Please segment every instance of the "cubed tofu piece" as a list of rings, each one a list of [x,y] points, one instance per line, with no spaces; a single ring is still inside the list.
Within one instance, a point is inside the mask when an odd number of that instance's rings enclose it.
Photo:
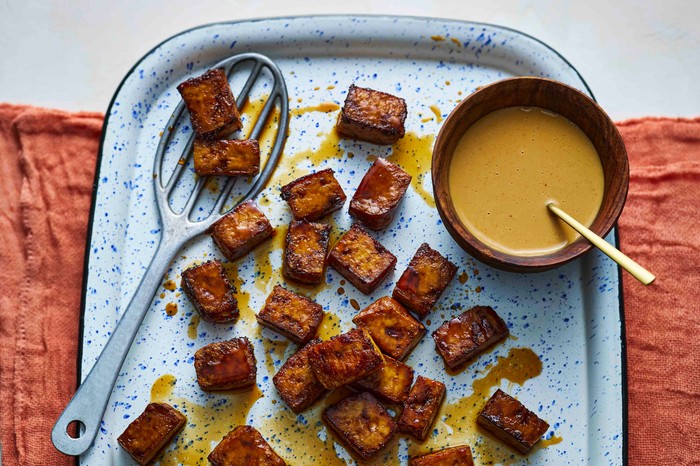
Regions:
[[[255,385],[257,372],[256,361],[252,345],[246,336],[222,342],[213,343],[199,349],[195,354],[194,362],[198,384],[203,391],[215,391],[251,387]]]
[[[389,357],[385,357],[385,364],[378,370],[366,377],[353,382],[351,386],[359,391],[369,391],[383,401],[388,403],[399,404],[407,399],[414,379],[414,372],[411,367],[401,362]]]
[[[384,357],[365,330],[356,328],[346,333],[338,335],[311,348],[309,358],[313,370],[320,383],[329,390],[335,389],[367,376],[373,372],[379,370],[384,364]]]
[[[276,285],[266,301],[263,307],[256,317],[259,323],[281,334],[298,343],[305,343],[315,336],[324,314],[322,306],[310,299],[287,290],[281,286]]]
[[[409,466],[474,466],[473,458],[470,447],[466,445],[459,446],[448,448],[435,452],[409,459]]]
[[[178,85],[178,89],[187,107],[192,125],[195,132],[200,138],[209,139],[223,138],[242,128],[239,111],[225,72],[221,69],[212,69],[198,77],[192,78]]]
[[[398,422],[399,430],[423,442],[428,436],[446,393],[446,389],[443,383],[422,376],[418,376],[415,383],[411,389],[408,398],[404,403],[404,408]]]
[[[398,166],[382,158],[377,158],[360,183],[350,203],[349,213],[367,227],[374,230],[381,230],[390,224],[399,205],[411,181],[412,177]]]
[[[367,88],[358,87],[353,84],[349,88],[345,102],[338,119],[337,124],[338,133],[347,137],[358,139],[381,145],[392,144],[405,135],[404,125],[407,114],[407,109],[405,100],[390,94]]]
[[[209,227],[207,233],[211,235],[215,243],[225,256],[232,261],[241,257],[260,244],[274,235],[274,230],[266,216],[253,201],[249,200],[239,205]]]
[[[309,358],[311,348],[318,344],[322,341],[318,339],[311,341],[291,356],[286,361],[273,378],[273,383],[281,397],[285,402],[294,412],[299,413],[307,409],[326,392],[325,387],[319,382],[312,369]]]
[[[329,264],[363,293],[368,294],[372,293],[386,277],[394,271],[397,258],[363,229],[357,222],[342,236],[330,252],[328,260]]]
[[[250,426],[245,425],[243,426],[238,426],[226,435],[222,440],[212,451],[208,456],[208,460],[215,466],[285,466],[286,464],[284,460],[272,450],[270,446],[256,429]]]
[[[234,290],[228,279],[220,261],[212,260],[198,266],[191,267],[182,272],[181,287],[203,319],[208,322],[219,323],[232,322],[238,319],[239,313],[237,301],[234,295]]]
[[[376,456],[388,443],[396,432],[396,423],[386,410],[371,394],[364,392],[346,398],[326,409],[323,414],[323,419],[345,444],[362,460],[368,460]]]
[[[483,352],[491,346],[509,335],[508,327],[492,308],[487,306],[475,306],[453,319],[444,323],[433,332],[432,336],[436,344],[436,350],[449,368],[456,368]]]
[[[329,240],[331,225],[293,220],[290,225],[287,234],[283,262],[283,273],[285,277],[298,282],[309,284],[318,284],[324,279],[325,265],[329,247]]]
[[[498,389],[486,404],[477,419],[478,424],[508,445],[521,453],[525,454],[536,444],[549,428],[549,424],[541,419],[517,400],[504,392]]]
[[[420,318],[424,318],[429,312],[447,287],[457,271],[457,267],[438,252],[430,247],[427,243],[423,243],[410,261],[408,266],[399,279],[393,292],[393,298],[410,310],[416,313]]]
[[[167,403],[150,403],[142,414],[135,419],[118,438],[118,443],[131,455],[133,459],[141,465],[145,465],[152,461],[156,456],[172,439],[186,423],[186,417]]]
[[[255,175],[259,173],[260,163],[260,153],[258,141],[254,140],[213,140],[195,139],[193,152],[195,173],[202,176],[217,175],[231,176],[246,175]]]
[[[281,196],[288,204],[292,212],[294,219],[311,221],[319,219],[341,208],[346,200],[346,196],[336,178],[332,169],[326,169],[315,173],[303,176],[281,188]]]
[[[419,342],[426,332],[425,326],[417,320],[395,300],[389,297],[383,297],[373,303],[352,319],[357,326],[366,329],[381,351],[395,359],[400,360],[404,359]]]

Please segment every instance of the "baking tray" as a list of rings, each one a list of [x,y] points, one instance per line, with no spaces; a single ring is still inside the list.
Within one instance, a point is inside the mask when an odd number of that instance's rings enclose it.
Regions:
[[[189,423],[161,458],[161,464],[205,464],[208,451],[234,426],[245,422],[257,428],[288,464],[350,464],[354,462],[319,419],[327,399],[299,417],[286,408],[270,382],[273,374],[296,348],[284,338],[255,324],[254,316],[274,284],[284,282],[280,274],[282,237],[290,216],[278,192],[280,184],[316,169],[331,167],[350,197],[374,157],[383,155],[403,166],[415,179],[391,227],[375,236],[398,257],[397,270],[371,295],[366,297],[329,268],[324,287],[308,289],[288,285],[316,299],[328,313],[320,334],[325,337],[351,328],[353,315],[376,299],[390,294],[394,283],[419,245],[425,240],[459,265],[457,276],[426,321],[429,331],[474,305],[492,305],[506,321],[513,337],[480,357],[461,373],[447,373],[427,335],[407,360],[419,374],[441,380],[447,385],[447,398],[430,439],[422,445],[399,435],[375,464],[406,464],[409,454],[468,442],[478,464],[625,464],[627,460],[624,319],[618,267],[596,251],[555,271],[526,275],[498,271],[474,260],[460,249],[444,229],[432,202],[429,170],[431,148],[441,122],[458,101],[482,85],[517,74],[554,78],[593,96],[577,70],[551,47],[521,32],[494,25],[440,19],[380,16],[316,16],[252,20],[206,25],[177,34],[150,50],[125,76],[107,110],[99,154],[86,255],[79,364],[81,376],[88,373],[135,290],[161,235],[151,181],[153,157],[164,124],[180,98],[175,85],[229,56],[251,50],[273,57],[283,72],[289,90],[292,118],[282,163],[258,203],[278,229],[276,239],[228,269],[237,287],[242,319],[234,325],[212,325],[201,322],[179,288],[180,272],[190,265],[221,256],[208,237],[195,238],[179,253],[155,298],[119,376],[94,446],[78,460],[81,465],[134,465],[115,440],[151,399],[170,402],[186,413]],[[331,130],[351,82],[402,96],[408,103],[407,136],[392,149],[350,140],[338,140]],[[252,339],[258,364],[257,389],[245,394],[204,394],[197,386],[192,362],[194,352],[204,344],[244,335]],[[550,423],[550,431],[528,457],[517,454],[476,429],[473,417],[496,387],[506,390]],[[346,206],[330,218],[335,237],[351,225]],[[190,133],[188,128],[175,138],[173,154]],[[243,113],[255,113],[256,97]],[[253,94],[264,96],[265,86],[258,86]]]

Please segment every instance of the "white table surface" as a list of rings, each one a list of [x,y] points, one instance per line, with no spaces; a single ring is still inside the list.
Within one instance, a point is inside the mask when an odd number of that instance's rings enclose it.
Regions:
[[[0,0],[0,102],[24,103],[70,110],[92,110],[104,112],[118,84],[134,63],[155,45],[182,30],[206,23],[252,18],[317,14],[396,14],[458,19],[498,24],[520,30],[544,41],[562,54],[579,70],[600,103],[614,120],[652,115],[694,117],[700,115],[700,94],[697,83],[700,78],[700,0],[513,0],[471,1],[405,0],[401,1],[325,0],[318,5],[294,0],[236,0],[70,1]]]

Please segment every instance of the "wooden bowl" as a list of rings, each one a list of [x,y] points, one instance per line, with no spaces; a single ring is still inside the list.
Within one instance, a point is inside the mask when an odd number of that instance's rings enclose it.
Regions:
[[[454,208],[448,186],[450,162],[455,148],[467,128],[482,117],[498,109],[516,106],[535,106],[553,111],[564,116],[579,126],[592,142],[601,159],[604,175],[604,193],[600,210],[590,229],[602,237],[608,234],[621,214],[627,195],[629,180],[629,166],[625,146],[615,125],[603,110],[593,100],[574,88],[552,80],[533,77],[518,77],[499,81],[478,90],[458,104],[445,121],[437,137],[433,151],[431,173],[436,204],[442,221],[451,235],[463,249],[482,262],[500,269],[518,272],[534,272],[548,270],[568,262],[589,251],[593,246],[582,237],[561,249],[547,254],[531,256],[517,256],[491,248],[476,238],[461,222]]]

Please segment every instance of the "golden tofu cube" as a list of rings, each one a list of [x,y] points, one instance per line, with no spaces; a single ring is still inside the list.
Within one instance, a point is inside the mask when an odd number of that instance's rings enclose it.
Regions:
[[[257,372],[256,361],[252,345],[246,336],[222,342],[213,343],[200,348],[195,354],[194,362],[198,384],[202,390],[207,391],[227,390],[237,388],[247,388],[255,385]]]
[[[366,377],[353,382],[351,386],[359,391],[367,390],[382,400],[389,403],[398,404],[407,399],[414,379],[414,372],[411,367],[386,355],[384,365],[378,370]]]
[[[404,125],[407,114],[406,100],[387,93],[367,88],[358,87],[353,84],[349,88],[344,105],[340,113],[337,123],[337,129],[339,134],[352,138],[363,140],[376,144],[392,144],[405,135]]]
[[[386,277],[394,271],[397,258],[363,229],[357,222],[342,236],[330,252],[328,260],[330,265],[362,292],[366,294],[372,293]]]
[[[318,339],[311,341],[291,356],[286,361],[273,378],[273,383],[282,398],[285,402],[294,412],[299,413],[303,411],[309,407],[326,392],[325,388],[317,379],[309,361],[310,349],[322,341]]]
[[[211,235],[215,243],[225,256],[232,261],[238,259],[263,242],[273,236],[275,232],[268,219],[251,199],[239,205],[209,227],[206,232]]]
[[[131,455],[133,459],[141,465],[147,465],[165,447],[185,424],[187,420],[185,416],[167,403],[150,403],[142,414],[134,420],[118,438],[118,443]]]
[[[366,461],[376,456],[388,443],[396,432],[396,423],[383,406],[370,393],[360,393],[348,397],[333,405],[324,411],[323,418],[328,425],[359,459]]]
[[[208,460],[215,466],[286,466],[285,462],[280,456],[276,454],[258,431],[254,428],[250,426],[245,425],[243,426],[238,426],[226,435],[222,440],[212,451],[208,456]]]
[[[309,358],[313,370],[320,383],[329,390],[335,389],[367,376],[373,372],[378,370],[384,365],[384,357],[376,346],[367,332],[361,329],[355,328],[346,333],[338,335],[311,348]]]
[[[225,72],[221,69],[212,69],[198,77],[192,78],[178,85],[178,89],[187,107],[193,128],[198,137],[206,139],[224,138],[242,127],[239,111]]]
[[[447,366],[454,369],[480,354],[499,341],[505,339],[509,333],[508,327],[490,306],[475,306],[453,319],[442,324],[432,335],[436,345],[436,350]]]
[[[303,176],[281,188],[281,196],[288,204],[292,212],[294,219],[312,221],[319,219],[341,208],[346,200],[346,196],[336,178],[332,169],[326,169],[315,173]]]
[[[459,446],[448,448],[435,452],[409,459],[409,466],[474,466],[473,458],[470,447],[466,445]]]
[[[393,297],[405,307],[415,312],[420,318],[424,318],[432,308],[447,287],[457,271],[457,267],[438,252],[432,249],[427,243],[423,243],[417,251],[395,286]]]
[[[422,323],[417,320],[396,301],[389,297],[383,297],[373,303],[352,319],[357,326],[366,329],[373,340],[384,353],[398,360],[404,359],[418,343],[427,331]]]
[[[431,429],[445,395],[446,390],[445,385],[441,382],[426,378],[422,376],[418,376],[415,383],[411,389],[408,398],[404,403],[404,408],[398,422],[398,426],[400,431],[408,434],[421,441],[426,439]]]
[[[283,262],[283,272],[285,277],[305,284],[317,284],[323,281],[327,254],[329,247],[329,237],[332,226],[325,224],[293,220],[290,225],[287,234]]]
[[[478,424],[508,445],[521,453],[525,454],[536,444],[549,428],[548,424],[514,398],[498,389],[486,404],[477,419]]]
[[[218,323],[233,322],[239,317],[239,311],[233,288],[226,275],[220,261],[214,260],[201,265],[188,268],[182,274],[181,287],[203,319],[209,322]]]
[[[213,140],[195,139],[193,152],[195,173],[201,176],[218,175],[230,176],[247,175],[255,175],[259,173],[260,163],[260,153],[258,141],[254,140]]]
[[[349,213],[367,227],[374,230],[381,230],[390,224],[399,205],[411,181],[412,177],[398,166],[382,158],[377,158],[363,178],[350,202]]]
[[[257,321],[262,325],[266,326],[298,343],[305,343],[314,337],[321,323],[324,314],[322,306],[308,298],[289,291],[277,284],[266,300],[262,309],[256,317]]]

